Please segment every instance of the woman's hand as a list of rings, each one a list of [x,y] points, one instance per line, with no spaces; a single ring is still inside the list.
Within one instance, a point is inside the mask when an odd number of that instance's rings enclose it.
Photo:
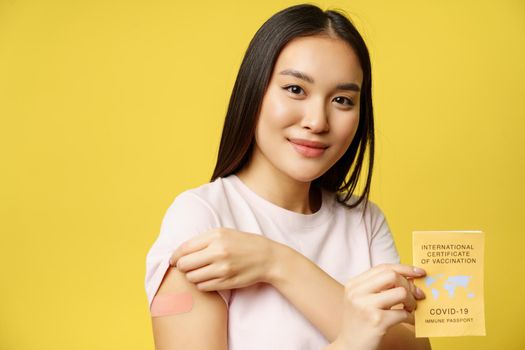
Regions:
[[[351,279],[345,284],[344,311],[342,327],[336,343],[346,348],[365,350],[377,349],[383,336],[391,326],[404,322],[414,324],[413,311],[417,308],[416,300],[425,298],[424,293],[413,284],[413,278],[423,277],[426,273],[422,269],[419,273],[411,266],[396,264],[381,264]]]
[[[268,282],[269,276],[274,263],[274,249],[280,244],[261,235],[243,232],[225,228],[218,228],[210,230],[183,243],[172,255],[169,265],[176,266],[179,271],[186,273],[187,280],[197,285],[198,290],[211,291],[246,287],[259,282]]]

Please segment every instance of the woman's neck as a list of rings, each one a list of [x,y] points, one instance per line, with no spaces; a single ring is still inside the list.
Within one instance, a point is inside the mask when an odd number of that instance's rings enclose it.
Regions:
[[[322,195],[320,189],[313,186],[311,186],[311,182],[302,182],[292,178],[274,168],[264,167],[257,167],[249,163],[236,173],[237,176],[243,183],[260,196],[276,205],[288,210],[304,214],[311,214],[317,212],[320,208],[322,204]]]

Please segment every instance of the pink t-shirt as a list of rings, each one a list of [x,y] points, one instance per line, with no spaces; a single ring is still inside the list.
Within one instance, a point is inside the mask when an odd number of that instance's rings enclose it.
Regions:
[[[312,214],[302,214],[279,207],[255,193],[234,174],[180,193],[168,209],[162,222],[160,233],[147,254],[145,284],[149,307],[168,268],[170,255],[179,245],[197,235],[215,227],[233,228],[240,231],[260,234],[280,243],[288,245],[312,261],[343,285],[352,277],[363,272],[380,263],[399,263],[399,256],[385,217],[377,205],[370,201],[364,219],[361,217],[363,205],[351,210],[336,202],[335,194],[323,190],[323,201],[320,209]],[[297,309],[270,284],[259,283],[246,288],[218,291],[228,306],[228,342],[230,350],[259,350],[284,349],[319,350],[330,343]]]

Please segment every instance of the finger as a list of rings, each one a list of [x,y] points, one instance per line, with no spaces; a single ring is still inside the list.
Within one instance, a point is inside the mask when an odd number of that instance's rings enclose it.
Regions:
[[[414,310],[416,306],[416,302],[414,298],[410,292],[406,288],[402,287],[396,287],[381,292],[369,295],[367,298],[369,300],[370,304],[377,308],[388,310],[400,303],[404,304],[404,309],[410,312]]]
[[[407,289],[407,291],[411,291],[409,281],[404,277],[393,270],[388,269],[373,275],[368,279],[364,281],[359,285],[354,287],[353,292],[354,295],[364,295],[374,293],[378,293],[387,289],[393,288],[400,287]]]
[[[409,313],[406,321],[404,322],[411,324],[411,325],[415,325],[415,320],[414,313],[413,311]]]
[[[229,289],[230,288],[225,287],[225,280],[220,278],[216,278],[218,279],[214,279],[199,283],[195,286],[201,291],[216,291],[220,290]]]
[[[414,325],[415,319],[414,315],[414,311],[411,311],[407,321],[404,322]],[[399,310],[403,310],[404,309],[404,305],[402,304],[397,304],[392,307],[391,310],[395,310],[395,309]],[[416,305],[416,310],[417,308],[417,303]]]
[[[176,266],[178,259],[185,255],[201,250],[205,248],[213,241],[214,237],[212,233],[204,233],[182,243],[173,253],[170,259],[170,266]]]
[[[395,264],[383,263],[375,266],[361,274],[353,278],[347,282],[347,285],[358,285],[365,281],[386,271],[394,271],[404,276],[409,277],[415,277],[413,278],[421,277],[426,275],[426,271],[423,270],[411,265]]]
[[[414,295],[416,299],[420,300],[421,299],[425,299],[426,297],[426,296],[422,289],[421,289],[415,285],[413,280],[411,279],[407,279],[408,283],[409,283],[412,294]]]
[[[400,286],[402,286],[406,288],[411,294],[414,298],[418,300],[423,299],[426,297],[423,291],[415,285],[413,280],[398,275],[398,277],[399,281],[395,283],[395,287]]]
[[[223,277],[221,273],[214,264],[212,264],[191,271],[185,274],[187,280],[195,284],[204,282],[210,280],[217,279]]]
[[[387,264],[382,264],[374,266],[371,270],[375,270],[371,273],[371,277],[372,276],[386,270],[392,270],[396,272],[405,277],[416,278],[422,277],[426,275],[426,271],[416,266],[411,265],[399,264],[391,264],[385,263]]]
[[[399,310],[387,310],[383,311],[383,319],[387,327],[390,327],[403,322],[414,324],[413,313],[407,311],[403,309]]]
[[[214,256],[210,253],[208,249],[204,249],[179,258],[176,264],[176,268],[180,271],[184,272],[188,272],[211,264],[215,261]]]

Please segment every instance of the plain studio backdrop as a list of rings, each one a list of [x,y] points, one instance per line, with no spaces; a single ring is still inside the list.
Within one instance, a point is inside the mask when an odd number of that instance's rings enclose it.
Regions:
[[[256,30],[274,13],[299,1],[256,1],[0,0],[0,264],[2,280],[0,291],[0,349],[154,349],[144,284],[145,254],[157,236],[163,214],[180,191],[208,182],[214,165],[227,104],[243,54]],[[525,349],[523,276],[525,236],[523,230],[525,117],[525,2],[521,0],[483,1],[361,1],[316,1],[316,6],[345,9],[362,33],[371,51],[377,149],[371,197],[385,212],[404,264],[411,264],[411,232],[415,230],[482,230],[486,232],[485,279],[486,337],[431,338],[433,349]]]

